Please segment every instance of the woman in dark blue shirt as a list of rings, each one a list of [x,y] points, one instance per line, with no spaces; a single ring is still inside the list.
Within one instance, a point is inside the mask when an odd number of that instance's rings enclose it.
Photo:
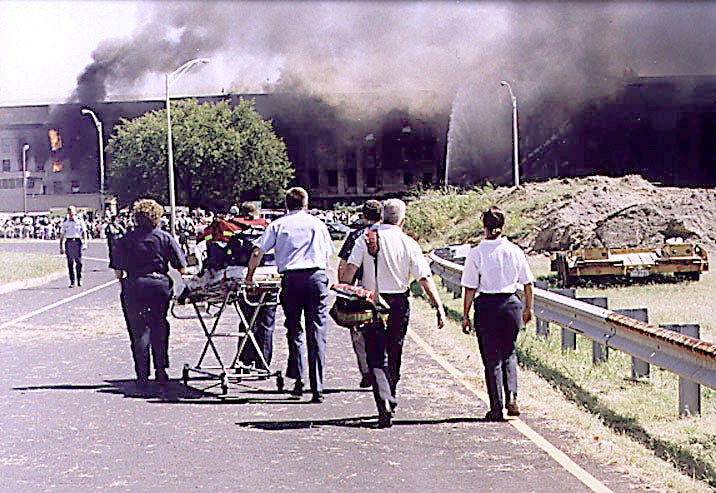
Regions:
[[[110,259],[110,266],[121,281],[121,302],[128,329],[137,378],[137,382],[141,387],[148,382],[150,367],[150,348],[155,370],[155,379],[162,384],[167,383],[169,323],[167,317],[170,302],[173,292],[173,283],[168,274],[170,265],[184,274],[187,264],[184,255],[177,241],[170,234],[158,228],[164,208],[152,199],[141,199],[134,203],[132,209],[135,227],[117,242]]]

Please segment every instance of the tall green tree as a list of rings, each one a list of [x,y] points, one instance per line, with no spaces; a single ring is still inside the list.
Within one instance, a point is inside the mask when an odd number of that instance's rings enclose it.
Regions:
[[[176,192],[176,204],[220,210],[244,200],[260,200],[274,204],[281,203],[284,190],[293,176],[293,170],[286,151],[285,143],[274,133],[271,123],[265,120],[255,111],[253,101],[242,99],[233,109],[226,101],[200,104],[193,100],[171,102],[172,137],[174,150]],[[147,113],[131,120],[123,119],[115,127],[107,148],[112,157],[109,173],[108,188],[118,197],[120,204],[128,204],[138,198],[150,196],[168,205],[167,166],[167,132],[166,109]]]

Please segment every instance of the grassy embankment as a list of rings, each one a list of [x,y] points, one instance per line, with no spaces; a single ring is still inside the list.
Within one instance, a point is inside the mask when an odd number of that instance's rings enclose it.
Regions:
[[[553,326],[547,339],[536,337],[533,322],[519,337],[518,354],[521,364],[543,380],[590,420],[596,420],[610,430],[621,451],[608,459],[629,469],[639,469],[637,476],[655,484],[656,488],[681,491],[710,491],[716,484],[716,391],[706,388],[701,389],[702,415],[683,419],[678,417],[678,377],[652,366],[650,378],[636,381],[630,378],[631,357],[612,350],[607,363],[596,366],[591,361],[591,341],[579,337],[577,351],[561,351],[561,330]],[[537,209],[550,201],[556,191],[534,198],[532,202],[514,200],[508,189],[485,188],[457,193],[427,192],[410,204],[406,230],[420,241],[425,249],[473,240],[481,229],[480,213],[488,205],[497,204],[509,213],[508,236],[522,237],[531,224],[522,217],[523,211]],[[701,339],[716,341],[716,317],[710,307],[710,300],[716,290],[716,273],[707,273],[697,282],[578,288],[577,297],[604,296],[608,298],[610,309],[647,307],[651,324],[699,323],[701,327]],[[550,280],[549,261],[544,254],[530,257],[535,276]],[[635,459],[640,453],[634,451],[634,445],[674,467],[669,469],[647,459]],[[442,299],[457,317],[461,314],[462,299],[454,300],[447,292]],[[562,410],[565,416],[575,416],[573,425],[578,426],[585,417]],[[456,328],[450,332],[457,344],[466,344]],[[693,483],[683,476],[699,479]]]
[[[3,252],[0,256],[0,285],[20,280],[38,278],[46,276],[62,270],[65,265],[64,259],[48,255],[31,253],[13,252]]]

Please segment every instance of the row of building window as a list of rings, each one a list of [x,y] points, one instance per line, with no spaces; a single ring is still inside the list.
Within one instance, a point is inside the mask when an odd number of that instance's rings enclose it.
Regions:
[[[0,190],[20,189],[23,187],[22,178],[0,178]],[[52,184],[53,194],[61,194],[65,193],[64,186],[62,181],[53,181]],[[29,192],[38,193],[33,191],[37,184],[36,178],[29,177],[27,180],[26,187]],[[80,193],[80,188],[79,181],[72,180],[70,187],[70,193]],[[43,194],[45,193],[43,188]]]
[[[13,189],[22,188],[23,184],[22,182],[22,178],[7,178],[3,179],[0,179],[0,189]]]
[[[12,160],[8,159],[2,159],[2,172],[8,172],[12,171]],[[40,172],[45,172],[45,162],[44,161],[40,162],[35,162],[35,171]],[[61,162],[53,163],[53,172],[61,171],[62,167]],[[22,171],[22,163],[18,163],[16,170],[18,171]]]
[[[403,185],[410,186],[414,184],[419,180],[427,184],[432,183],[433,179],[433,174],[429,172],[425,172],[416,176],[412,172],[403,171]],[[376,188],[382,186],[382,176],[374,170],[365,170],[365,175],[364,186],[367,188]],[[345,187],[351,189],[357,187],[357,174],[355,170],[344,170],[343,173],[345,180]],[[338,187],[338,170],[325,170],[326,184],[329,187]],[[309,170],[309,177],[310,184],[314,187],[319,185],[319,170]]]

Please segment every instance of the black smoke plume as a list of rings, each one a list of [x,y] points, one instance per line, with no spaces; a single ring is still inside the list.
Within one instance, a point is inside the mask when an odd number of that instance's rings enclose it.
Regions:
[[[515,90],[522,121],[539,121],[545,137],[586,103],[610,94],[623,83],[625,73],[644,75],[713,73],[716,66],[716,8],[709,2],[486,2],[474,1],[392,2],[332,1],[326,2],[186,1],[149,4],[145,21],[130,38],[105,40],[93,51],[93,61],[80,75],[72,100],[84,104],[157,86],[157,79],[194,57],[211,57],[212,63],[202,69],[202,76],[187,77],[183,87],[205,93],[303,92],[307,98],[317,98],[335,109],[337,117],[362,123],[397,110],[420,116],[451,115],[450,140],[450,181],[469,182],[503,174],[511,155],[511,103],[506,88],[500,86],[500,80],[509,80]],[[371,104],[365,105],[365,94],[371,94]]]

